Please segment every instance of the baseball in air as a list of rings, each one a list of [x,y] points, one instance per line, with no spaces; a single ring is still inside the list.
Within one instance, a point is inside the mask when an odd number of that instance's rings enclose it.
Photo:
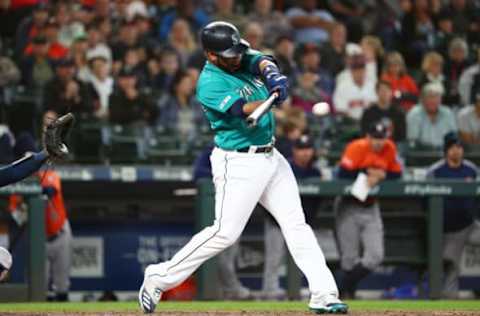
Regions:
[[[0,247],[0,281],[1,283],[4,279],[5,280],[12,265],[12,256],[8,250],[2,247]]]
[[[312,113],[317,116],[324,116],[329,114],[330,112],[330,107],[328,103],[324,102],[319,102],[315,104],[314,104],[312,108]]]

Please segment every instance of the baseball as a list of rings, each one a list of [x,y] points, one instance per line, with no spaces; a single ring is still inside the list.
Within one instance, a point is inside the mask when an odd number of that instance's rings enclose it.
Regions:
[[[328,103],[324,102],[319,102],[315,104],[314,104],[312,108],[312,113],[317,116],[324,116],[330,113],[330,107]]]

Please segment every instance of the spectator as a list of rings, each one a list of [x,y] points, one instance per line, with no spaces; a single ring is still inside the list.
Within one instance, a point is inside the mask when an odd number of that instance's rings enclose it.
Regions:
[[[177,53],[174,49],[170,48],[164,48],[159,54],[158,59],[153,59],[149,61],[148,68],[148,74],[151,87],[161,93],[166,92],[169,88],[176,73],[180,70],[181,66],[180,59]]]
[[[470,145],[480,145],[480,92],[477,92],[476,96],[476,100],[474,104],[465,107],[460,110],[458,114],[458,121],[459,135],[463,143]]]
[[[329,41],[324,44],[321,49],[321,54],[324,67],[334,76],[337,76],[345,67],[346,49],[347,29],[343,24],[339,23],[334,23],[330,32]]]
[[[358,283],[379,265],[384,259],[384,244],[383,225],[379,205],[376,199],[369,196],[364,202],[352,197],[338,197],[335,202],[336,233],[341,256],[341,267],[345,274],[340,290],[340,296],[344,299],[354,299]],[[388,132],[386,127],[381,123],[373,123],[368,130],[366,137],[355,140],[348,144],[341,158],[338,175],[339,179],[349,179],[354,180],[361,173],[366,173],[369,188],[373,188],[382,181],[386,179],[397,179],[401,177],[402,168],[397,159],[397,152],[395,144],[387,138]]]
[[[470,31],[473,31],[472,25],[477,18],[476,13],[477,10],[471,2],[466,0],[451,0],[449,6],[446,7],[446,10],[451,17],[452,22],[453,30],[455,34],[463,37],[467,36]]]
[[[364,55],[355,55],[352,58],[349,68],[348,75],[344,76],[344,79],[337,83],[333,97],[333,101],[336,112],[352,119],[355,121],[359,121],[365,109],[372,103],[378,100],[375,91],[375,82],[367,79],[366,72],[366,65]]]
[[[422,87],[426,84],[431,83],[435,83],[442,88],[442,95],[445,95],[445,92],[449,90],[448,83],[445,79],[443,72],[443,66],[444,62],[443,58],[439,53],[435,52],[428,52],[424,57],[422,63],[422,75],[419,81],[419,86]],[[446,104],[449,106],[451,104]]]
[[[1,103],[3,89],[8,86],[10,86],[19,82],[21,78],[21,74],[20,71],[12,59],[5,55],[2,51],[2,44],[0,41],[0,103]]]
[[[419,62],[424,54],[433,47],[433,39],[435,32],[434,18],[431,16],[436,13],[439,8],[436,6],[430,5],[429,0],[417,0],[413,2],[413,8],[402,17],[401,24],[401,43],[406,43],[403,46],[403,52],[406,57],[408,65],[411,67],[418,68]]]
[[[263,278],[262,298],[268,300],[279,300],[287,298],[285,290],[280,287],[279,279],[281,266],[285,256],[285,244],[279,227],[271,216],[265,218],[264,232],[265,258]],[[315,162],[315,150],[312,138],[307,135],[302,135],[294,142],[293,151],[293,156],[288,160],[297,180],[313,179],[318,180],[322,177],[319,169],[312,164]],[[313,216],[316,212],[319,200],[302,197],[302,203],[307,219],[307,223],[311,223]]]
[[[136,15],[133,21],[135,23],[138,33],[138,42],[140,47],[145,50],[145,56],[151,56],[156,48],[157,48],[158,44],[156,40],[153,36],[152,27],[153,23],[149,17],[141,15]]]
[[[180,70],[175,75],[172,81],[169,93],[159,100],[158,105],[160,115],[158,117],[156,124],[174,132],[182,139],[190,142],[194,140],[198,130],[203,123],[203,110],[194,97],[194,87],[191,76],[187,73]]]
[[[32,52],[30,56],[24,57],[21,61],[22,83],[25,86],[33,89],[35,93],[42,91],[44,86],[54,77],[54,70],[53,63],[48,56],[48,42],[46,38],[42,36],[35,36],[32,41]]]
[[[59,43],[65,47],[70,47],[76,38],[85,34],[85,29],[83,24],[79,22],[72,20],[71,8],[68,4],[64,3],[58,3],[55,9],[54,17],[59,26],[58,39]]]
[[[39,2],[35,7],[31,16],[28,16],[23,19],[17,29],[15,40],[15,47],[16,55],[19,56],[23,55],[25,48],[30,41],[35,37],[40,34],[44,27],[48,21],[49,17],[49,8],[45,2]]]
[[[273,54],[281,72],[288,77],[292,77],[297,70],[297,66],[294,58],[294,44],[292,38],[288,36],[278,36],[274,46],[274,52]],[[291,82],[291,85],[295,84]]]
[[[87,27],[87,33],[88,49],[87,54],[96,54],[100,55],[107,56],[110,64],[112,61],[112,52],[110,48],[107,44],[107,40],[104,35],[99,29],[97,24],[93,23]]]
[[[193,34],[197,34],[198,31],[209,22],[210,18],[202,9],[197,7],[194,0],[184,0],[180,1],[177,1],[176,8],[171,12],[165,14],[160,21],[158,29],[158,37],[161,42],[165,42],[170,34],[174,21],[178,18],[182,18],[189,22],[190,28]]]
[[[46,25],[43,32],[42,32],[45,36],[48,42],[48,55],[50,59],[55,60],[66,57],[69,51],[67,47],[64,46],[58,42],[58,24],[55,20],[50,20]],[[24,54],[27,56],[32,54],[32,45],[30,42],[25,49]]]
[[[443,230],[444,234],[443,243],[443,258],[445,261],[445,276],[443,290],[443,296],[448,299],[454,299],[458,298],[459,290],[459,277],[461,260],[463,251],[473,227],[474,221],[474,213],[478,208],[477,201],[472,197],[449,197],[443,199]],[[444,159],[437,162],[432,165],[429,170],[427,176],[432,179],[443,179],[469,182],[477,180],[478,170],[474,163],[464,159],[464,149],[461,141],[457,134],[450,133],[444,136]]]
[[[404,141],[406,137],[406,124],[405,115],[398,105],[393,103],[393,95],[391,87],[387,82],[379,81],[376,86],[378,101],[364,111],[361,121],[362,133],[367,134],[369,126],[372,122],[382,122],[387,128],[389,138],[393,139],[396,143]]]
[[[179,55],[181,59],[181,64],[185,67],[189,58],[197,48],[195,43],[194,37],[189,28],[187,21],[183,19],[177,19],[173,24],[169,36],[168,41],[168,45],[176,50]]]
[[[429,83],[423,87],[420,101],[407,115],[407,136],[408,140],[416,145],[435,147],[442,147],[443,136],[452,131],[457,131],[457,127],[455,117],[452,111],[447,107],[441,104],[442,91],[440,86],[434,83]]]
[[[363,37],[360,43],[362,49],[362,53],[365,55],[367,76],[376,83],[377,82],[379,73],[382,66],[384,54],[384,50],[381,42],[379,38],[371,35],[368,35]]]
[[[45,117],[55,117],[66,114],[68,112],[73,112],[80,118],[89,118],[93,112],[93,104],[87,87],[77,79],[75,77],[75,65],[72,59],[66,58],[68,59],[62,59],[57,62],[55,70],[55,77],[47,83],[44,89],[44,109],[46,110]]]
[[[92,56],[89,60],[89,66],[91,70],[89,78],[91,93],[94,105],[94,110],[93,114],[97,119],[107,120],[109,113],[109,98],[113,91],[114,81],[109,72],[110,71],[107,58],[103,56]]]
[[[117,41],[112,44],[111,46],[113,54],[113,59],[115,63],[120,63],[120,65],[114,66],[120,68],[121,68],[121,60],[124,60],[126,52],[130,49],[139,47],[139,37],[137,28],[135,23],[131,22],[127,22],[122,25],[118,33],[118,37]]]
[[[124,56],[122,63],[123,64],[123,68],[133,72],[137,79],[136,83],[138,88],[142,89],[146,87],[147,77],[147,67],[141,58],[141,54],[138,48],[133,47],[127,49]]]
[[[351,43],[346,44],[346,53],[345,60],[346,68],[341,71],[336,77],[336,82],[337,84],[343,80],[347,80],[350,73],[350,66],[353,60],[356,56],[361,55],[365,57],[366,69],[366,80],[370,81],[375,85],[378,79],[377,72],[376,74],[375,70],[376,65],[371,62],[367,63],[366,57],[363,51],[363,47],[357,44]],[[373,54],[373,52],[369,50],[371,49],[367,49],[367,53]],[[372,56],[369,57],[372,58]]]
[[[363,35],[364,29],[362,21],[364,20],[368,12],[366,4],[367,1],[333,0],[329,0],[329,5],[335,17],[339,20],[343,22],[350,31],[348,39],[351,42],[359,42]]]
[[[449,89],[446,93],[446,96],[444,97],[446,104],[460,106],[461,104],[459,90],[459,79],[464,70],[468,67],[469,63],[468,58],[468,47],[467,43],[464,39],[460,38],[455,38],[450,42],[448,50],[448,55],[445,64],[444,71],[445,79],[449,84]]]
[[[292,156],[293,145],[300,137],[305,131],[307,126],[307,122],[305,112],[298,108],[293,107],[291,108],[287,108],[276,112],[276,116],[278,121],[276,137],[276,142],[275,146],[282,154],[288,161]]]
[[[314,104],[320,102],[325,102],[331,105],[331,96],[325,91],[318,87],[318,83],[321,79],[320,75],[314,72],[310,71],[304,71],[306,72],[299,73],[296,78],[297,83],[292,92],[292,106],[297,107],[303,109],[307,113],[312,113],[312,109]]]
[[[405,111],[409,111],[417,101],[419,92],[416,84],[412,77],[408,75],[405,63],[401,54],[397,52],[393,52],[386,55],[385,67],[382,73],[381,80],[389,82],[392,88],[394,97]]]
[[[155,122],[157,115],[157,109],[150,101],[148,97],[139,91],[136,85],[137,79],[134,72],[128,69],[122,69],[118,75],[117,84],[109,99],[109,119],[111,123],[124,125],[132,125],[137,123],[142,124],[152,124]]]
[[[329,38],[329,33],[334,24],[334,18],[328,11],[317,9],[315,0],[302,0],[300,6],[290,8],[286,13],[287,18],[289,18],[291,24],[294,29],[295,42],[300,43],[317,43],[321,44],[327,42]]]
[[[249,21],[259,23],[264,33],[270,35],[265,38],[265,45],[269,48],[274,48],[274,46],[277,41],[279,36],[286,36],[290,35],[291,27],[288,19],[284,16],[282,12],[277,11],[272,9],[272,0],[255,0],[253,9],[248,18]]]
[[[316,44],[310,43],[305,43],[300,46],[299,71],[296,77],[303,75],[305,73],[312,73],[318,76],[314,86],[319,89],[320,89],[322,94],[326,94],[329,98],[332,96],[335,86],[334,80],[331,74],[323,68],[321,61],[321,57],[320,53],[319,48]]]
[[[437,24],[437,29],[434,35],[433,40],[433,48],[439,53],[444,56],[447,56],[448,44],[452,39],[455,35],[453,28],[452,17],[449,11],[444,9],[436,16]]]
[[[81,36],[74,40],[70,49],[70,55],[74,61],[77,72],[77,78],[83,82],[87,82],[89,79],[90,71],[88,65],[88,55],[87,57],[88,46],[87,37]]]
[[[475,98],[477,91],[480,91],[480,49],[477,49],[477,62],[464,70],[459,79],[458,88],[462,104],[462,105],[466,105],[471,104],[475,102]]]
[[[249,22],[247,26],[245,28],[244,35],[244,39],[250,44],[250,48],[260,51],[263,53],[272,53],[269,49],[264,46],[264,31],[260,23],[254,22]]]
[[[215,13],[213,19],[218,20],[225,21],[231,23],[236,26],[242,34],[244,30],[249,21],[248,21],[244,15],[238,14],[234,12],[235,10],[234,6],[235,2],[234,0],[215,0]]]

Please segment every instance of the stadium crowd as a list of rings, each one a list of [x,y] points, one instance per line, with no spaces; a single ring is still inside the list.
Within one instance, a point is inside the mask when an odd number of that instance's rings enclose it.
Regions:
[[[224,20],[235,24],[252,48],[273,55],[290,80],[291,96],[277,112],[279,141],[290,152],[294,140],[307,131],[314,136],[317,144],[328,147],[328,140],[344,145],[347,141],[365,132],[370,122],[383,120],[395,142],[418,148],[442,148],[444,134],[458,129],[462,140],[470,148],[480,143],[480,13],[479,1],[459,0],[394,0],[374,1],[324,0],[320,1],[258,0],[254,1],[214,0],[191,1],[84,0],[80,1],[2,0],[0,4],[0,89],[2,116],[2,146],[11,147],[18,133],[28,132],[37,139],[42,123],[69,111],[75,112],[81,124],[99,123],[103,126],[139,127],[148,126],[154,131],[170,132],[178,137],[180,143],[195,146],[199,135],[208,131],[201,109],[194,97],[196,80],[205,60],[198,39],[199,30],[211,20]],[[320,118],[312,114],[313,104],[326,101],[331,107],[331,116]],[[31,102],[30,117],[21,116],[18,103],[25,99]],[[2,150],[2,160],[8,160],[9,150]]]

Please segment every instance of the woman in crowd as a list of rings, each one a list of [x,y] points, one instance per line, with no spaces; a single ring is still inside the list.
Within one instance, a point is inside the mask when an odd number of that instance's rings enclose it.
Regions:
[[[195,86],[193,84],[193,79],[188,72],[181,70],[174,75],[169,93],[158,100],[159,115],[156,124],[174,132],[184,141],[189,142],[193,140],[198,130],[201,126],[203,121],[203,113],[201,107],[197,102],[194,97]]]
[[[394,97],[405,111],[409,110],[414,106],[418,99],[419,91],[414,79],[408,74],[404,60],[401,54],[397,52],[391,52],[386,56],[385,65],[381,78],[381,80],[390,83]]]

